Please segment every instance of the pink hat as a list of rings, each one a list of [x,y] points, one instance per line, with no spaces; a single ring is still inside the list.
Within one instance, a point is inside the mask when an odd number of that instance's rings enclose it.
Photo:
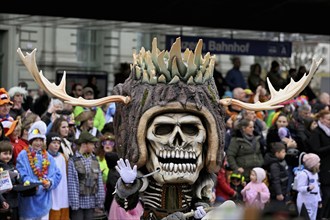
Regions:
[[[306,167],[306,168],[310,169],[317,165],[320,161],[320,160],[319,156],[313,153],[308,153],[303,156],[303,162]]]
[[[266,173],[264,169],[260,167],[256,167],[251,170],[255,171],[257,178],[257,182],[260,183],[266,178]]]

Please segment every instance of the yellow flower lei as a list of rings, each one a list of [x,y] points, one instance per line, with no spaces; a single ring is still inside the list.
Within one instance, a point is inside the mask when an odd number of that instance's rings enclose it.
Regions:
[[[41,171],[40,168],[36,167],[36,164],[38,164],[38,159],[35,151],[31,152],[28,146],[25,149],[27,153],[30,166],[33,172],[38,178],[42,183],[46,184],[48,181],[46,178],[47,173],[48,175],[48,170],[50,163],[50,162],[48,159],[47,151],[44,149],[41,150],[42,158],[43,158],[42,163],[42,167]]]

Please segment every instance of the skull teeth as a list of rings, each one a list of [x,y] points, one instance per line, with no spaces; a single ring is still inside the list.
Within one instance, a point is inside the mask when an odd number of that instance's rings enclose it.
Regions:
[[[175,164],[171,162],[172,163],[160,163],[161,166],[163,171],[166,172],[183,173],[192,173],[196,172],[196,167],[198,167],[194,164],[189,163]]]
[[[159,154],[158,156],[165,159],[172,158],[189,159],[196,159],[196,152],[192,151],[180,150],[160,150]]]

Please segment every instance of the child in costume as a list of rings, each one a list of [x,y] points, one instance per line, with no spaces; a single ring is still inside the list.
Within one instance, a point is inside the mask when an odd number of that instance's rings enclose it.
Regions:
[[[305,169],[297,174],[298,182],[297,189],[298,193],[297,198],[297,206],[299,214],[301,214],[302,206],[304,204],[307,210],[310,220],[315,220],[317,215],[318,208],[322,207],[321,201],[320,188],[318,173],[320,169],[320,160],[319,156],[313,153],[308,153],[303,156],[303,161]]]
[[[19,198],[19,210],[20,220],[33,219],[48,219],[49,213],[52,206],[52,200],[51,191],[57,187],[62,177],[60,170],[57,167],[54,158],[48,153],[44,147],[46,138],[45,134],[47,129],[46,124],[42,121],[36,121],[31,127],[28,134],[29,147],[27,147],[21,151],[17,158],[17,163],[16,167],[20,174],[23,182],[36,183],[41,184],[37,187],[37,191],[35,195],[25,197],[21,196]]]
[[[243,200],[247,206],[254,207],[254,208],[263,209],[266,203],[269,201],[270,197],[270,193],[268,188],[264,182],[262,181],[265,179],[266,175],[264,168],[256,167],[251,170],[250,175],[250,181],[244,188],[241,192],[243,196]]]

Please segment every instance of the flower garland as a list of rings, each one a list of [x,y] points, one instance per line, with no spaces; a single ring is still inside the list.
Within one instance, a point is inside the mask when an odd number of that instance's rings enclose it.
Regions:
[[[30,166],[33,172],[38,178],[42,183],[46,184],[49,181],[46,179],[45,178],[48,173],[48,168],[50,164],[50,162],[48,159],[47,151],[44,149],[41,150],[42,158],[42,167],[41,169],[35,166],[38,164],[38,159],[35,151],[31,152],[28,146],[25,149],[27,153]]]

